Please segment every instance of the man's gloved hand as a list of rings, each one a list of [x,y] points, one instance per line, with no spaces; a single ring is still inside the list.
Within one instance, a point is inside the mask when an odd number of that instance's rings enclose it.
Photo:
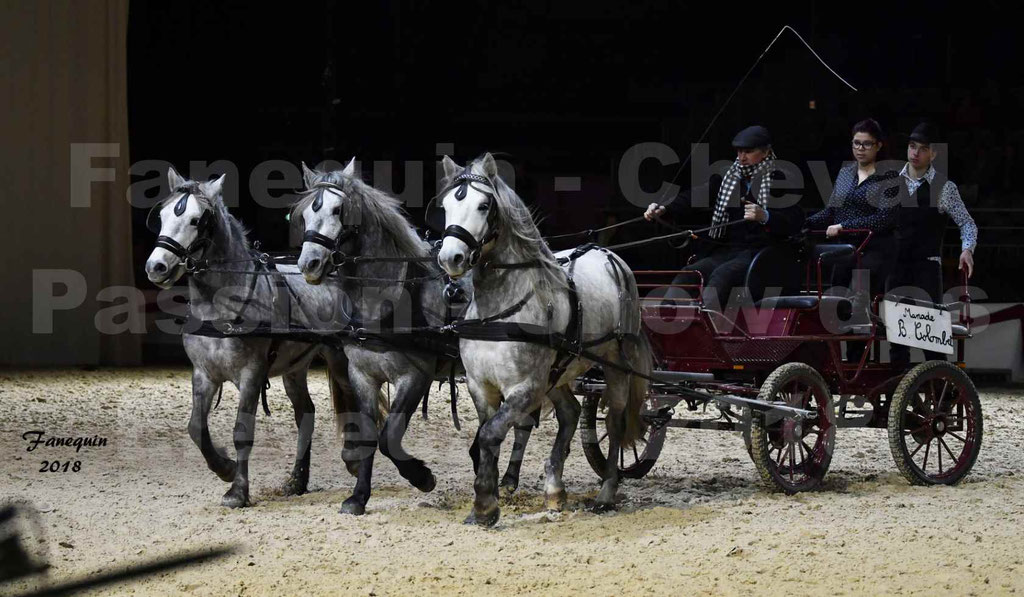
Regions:
[[[651,203],[648,207],[644,214],[644,218],[648,221],[653,221],[655,217],[659,217],[663,215],[666,210],[665,206],[661,205],[657,203]]]
[[[768,218],[767,211],[757,203],[745,202],[744,207],[744,220],[757,222],[762,224],[766,222]]]

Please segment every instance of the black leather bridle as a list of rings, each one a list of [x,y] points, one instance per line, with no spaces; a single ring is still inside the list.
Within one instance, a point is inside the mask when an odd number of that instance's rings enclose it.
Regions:
[[[468,166],[465,170],[454,178],[451,185],[437,197],[442,199],[455,188],[455,200],[462,201],[467,196],[470,183],[475,182],[483,184],[489,188],[490,192],[482,191],[489,199],[489,211],[487,220],[488,228],[483,237],[479,240],[461,225],[450,225],[444,228],[442,238],[453,237],[465,243],[470,248],[469,266],[473,268],[479,260],[484,246],[493,241],[499,235],[494,222],[496,210],[494,208],[494,186],[487,177],[472,173]],[[438,206],[436,197],[427,208],[427,220],[432,227],[439,228],[443,225],[443,208]]]
[[[163,235],[158,235],[155,246],[166,250],[178,257],[187,269],[197,253],[208,247],[211,242],[210,234],[214,224],[213,211],[205,207],[197,223],[197,237],[187,248],[171,237]],[[189,197],[193,195],[203,197],[195,187],[177,187],[174,192],[183,194],[174,205],[174,215],[180,217],[186,210]],[[158,233],[161,231],[159,214],[165,202],[161,202],[153,207],[147,220],[147,227]]]
[[[359,224],[348,225],[344,224],[344,211],[340,215],[342,228],[337,237],[332,238],[313,230],[304,231],[303,242],[310,242],[326,248],[330,254],[328,262],[331,269],[339,267],[345,263],[347,256],[341,251],[341,247],[359,234]],[[345,196],[344,189],[338,185],[326,182],[320,182],[312,186],[310,191],[315,192],[316,196],[311,205],[312,211],[317,212],[323,207],[323,193],[328,189],[334,190]],[[325,274],[330,272],[325,270]]]

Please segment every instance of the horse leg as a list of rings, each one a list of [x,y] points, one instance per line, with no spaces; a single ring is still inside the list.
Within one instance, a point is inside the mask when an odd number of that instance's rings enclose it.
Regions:
[[[354,410],[358,409],[358,405],[352,406],[354,391],[351,386],[348,376],[348,359],[342,350],[330,348],[321,352],[328,366],[328,373],[332,399],[335,422],[339,433],[343,430],[345,417],[349,417]],[[348,472],[354,477],[358,476],[359,458],[349,455],[359,453],[355,446],[347,439],[343,445],[342,458]]]
[[[607,383],[605,393],[608,411],[606,422],[609,444],[604,480],[594,505],[595,511],[607,511],[615,509],[615,499],[619,482],[619,464],[622,447],[622,440],[625,429],[625,411],[629,388],[629,378],[624,374],[606,367],[605,374]]]
[[[359,403],[359,411],[354,421],[350,420],[345,425],[347,450],[356,449],[343,457],[347,460],[359,459],[356,486],[351,496],[343,502],[340,512],[348,514],[361,515],[365,513],[365,507],[370,497],[373,461],[378,446],[376,425],[380,387],[380,382],[372,379],[355,367],[349,367],[350,381]],[[356,438],[350,441],[349,437]]]
[[[428,389],[432,380],[415,369],[410,373],[405,375],[395,381],[396,396],[379,437],[378,445],[381,453],[395,464],[401,476],[422,492],[432,491],[436,485],[436,478],[422,460],[414,458],[405,451],[401,444],[405,432],[422,398]]]
[[[576,397],[564,387],[558,387],[549,392],[549,397],[554,405],[558,425],[558,429],[551,453],[545,467],[546,478],[545,485],[545,499],[547,510],[560,511],[564,508],[566,501],[566,493],[562,479],[563,467],[570,450],[572,439],[577,428],[580,415],[582,409]]]
[[[234,480],[236,465],[226,454],[214,444],[210,435],[208,424],[208,417],[215,395],[221,386],[215,383],[200,369],[196,368],[193,372],[192,384],[193,394],[193,404],[188,427],[188,432],[190,437],[200,450],[210,469],[223,481],[228,482]]]
[[[231,508],[245,507],[249,505],[249,481],[248,466],[254,440],[256,420],[256,411],[266,375],[265,363],[260,366],[241,371],[239,382],[240,397],[234,430],[234,443],[236,452],[237,464],[234,478],[231,486],[222,499],[222,505]]]
[[[536,421],[540,419],[541,409],[539,408],[530,415],[530,422],[524,425],[517,424],[514,428],[514,442],[508,466],[499,485],[500,490],[507,496],[511,496],[516,490],[518,486],[522,463],[527,445]]]
[[[474,484],[475,498],[472,512],[465,522],[486,526],[494,526],[500,515],[497,494],[498,483],[497,468],[500,446],[508,432],[515,424],[524,424],[528,422],[530,413],[537,407],[540,400],[540,392],[531,384],[522,384],[511,391],[498,409],[497,413],[479,428],[474,443],[478,460],[476,478]]]
[[[496,413],[501,401],[500,393],[496,389],[477,383],[471,378],[467,378],[467,386],[478,415],[478,427],[490,420]],[[470,447],[469,452],[473,466],[474,474],[478,473],[479,457],[479,446],[476,436]]]
[[[298,432],[296,455],[293,469],[283,488],[283,494],[288,495],[301,495],[307,492],[308,486],[311,452],[311,445],[315,416],[315,407],[308,392],[307,377],[307,369],[302,368],[282,376],[283,384],[286,392],[293,406],[294,416]]]

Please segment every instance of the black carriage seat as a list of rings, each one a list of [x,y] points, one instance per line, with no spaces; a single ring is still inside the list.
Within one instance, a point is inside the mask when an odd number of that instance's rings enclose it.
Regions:
[[[751,300],[757,303],[765,297],[766,291],[770,290],[769,294],[777,296],[799,295],[803,277],[803,269],[797,247],[790,244],[778,244],[765,247],[757,253],[748,268],[745,280],[745,285],[748,290]]]
[[[849,320],[853,307],[852,302],[845,297],[826,295],[819,298],[816,294],[801,294],[805,271],[805,262],[800,258],[797,246],[789,244],[767,246],[756,255],[747,272],[746,284],[755,307],[773,309],[818,309],[822,316],[842,322]],[[810,251],[812,284],[817,284],[816,263],[821,258],[823,268],[822,279],[828,281],[831,277],[830,270],[826,272],[826,266],[831,266],[840,260],[851,258],[856,249],[851,245],[815,245]]]
[[[837,317],[840,321],[849,320],[853,306],[851,301],[845,297],[824,295],[820,298],[816,295],[803,295],[801,296],[790,296],[768,297],[756,302],[754,306],[758,308],[781,309],[812,309],[817,308],[824,314]]]
[[[771,295],[799,299],[806,298],[799,295],[804,282],[805,264],[795,243],[771,245],[760,250],[753,259],[746,274],[745,285],[749,292],[752,300],[756,303],[764,298],[767,290],[772,289]],[[816,286],[817,278],[817,260],[822,259],[822,283],[827,286],[831,279],[831,270],[836,264],[852,259],[856,250],[854,246],[849,244],[817,244],[808,251],[811,260],[811,283]]]

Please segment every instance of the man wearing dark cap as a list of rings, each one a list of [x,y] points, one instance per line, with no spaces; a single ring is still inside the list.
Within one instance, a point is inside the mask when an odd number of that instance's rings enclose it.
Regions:
[[[724,176],[713,175],[707,186],[716,199],[711,223],[714,227],[697,251],[698,259],[686,267],[683,271],[699,271],[704,281],[704,304],[711,307],[728,304],[735,288],[743,284],[747,270],[757,251],[770,243],[798,233],[802,227],[804,215],[797,205],[781,206],[770,195],[772,180],[782,178],[775,166],[770,134],[765,127],[756,125],[741,130],[731,142],[738,156]],[[667,206],[651,203],[644,215],[650,221],[668,211],[678,215],[690,205],[692,191],[687,191]],[[681,275],[672,283],[677,284],[694,283],[693,277]],[[667,297],[678,296],[677,289],[671,289]],[[737,220],[745,220],[738,224],[724,225]]]
[[[916,298],[926,298],[941,304],[943,292],[940,255],[946,226],[950,217],[960,229],[962,251],[959,260],[959,266],[970,277],[973,273],[973,253],[977,245],[978,228],[963,203],[956,184],[946,178],[945,174],[937,171],[933,164],[939,152],[935,146],[941,139],[938,127],[929,123],[922,123],[915,128],[909,137],[907,153],[908,162],[901,171],[902,182],[897,237],[899,241],[899,257],[888,286],[899,295],[920,294]],[[893,344],[890,348],[890,360],[894,363],[909,364],[909,348]],[[940,354],[926,351],[926,360],[945,358]]]

